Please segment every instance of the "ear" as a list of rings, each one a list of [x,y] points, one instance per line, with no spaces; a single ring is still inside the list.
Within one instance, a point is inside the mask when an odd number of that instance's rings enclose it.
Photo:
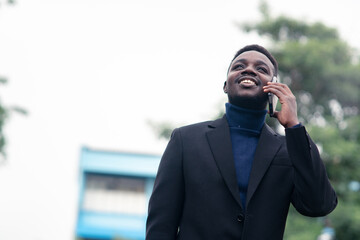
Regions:
[[[227,81],[225,81],[224,84],[223,89],[224,93],[227,93]]]

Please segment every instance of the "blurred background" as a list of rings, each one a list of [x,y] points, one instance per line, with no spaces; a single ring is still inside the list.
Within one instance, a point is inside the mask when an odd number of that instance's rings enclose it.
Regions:
[[[0,0],[0,239],[60,240],[89,239],[95,235],[83,235],[94,224],[103,224],[103,229],[124,225],[144,229],[140,222],[146,215],[146,205],[159,159],[166,145],[169,132],[175,127],[190,123],[212,119],[223,112],[226,99],[222,89],[229,63],[236,51],[246,44],[257,43],[271,50],[279,62],[281,80],[289,85],[297,97],[299,116],[318,145],[327,168],[329,176],[339,196],[339,206],[326,218],[305,218],[291,209],[284,239],[289,240],[330,239],[349,240],[360,239],[360,116],[360,59],[359,2],[355,0],[331,1],[298,1],[274,0],[270,1],[212,0],[184,1],[106,0]],[[98,195],[103,186],[109,186],[121,204],[116,206],[100,201]],[[121,213],[122,218],[108,219],[106,223],[96,220],[100,215],[84,216],[89,210]],[[138,236],[117,232],[107,239],[143,239],[143,232]],[[277,124],[269,119],[270,124],[281,131]],[[97,201],[87,201],[94,195]]]

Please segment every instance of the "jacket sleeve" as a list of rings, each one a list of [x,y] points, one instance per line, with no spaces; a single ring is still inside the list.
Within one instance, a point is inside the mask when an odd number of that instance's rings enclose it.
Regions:
[[[308,134],[304,126],[293,128],[288,128],[285,130],[286,134],[286,140],[288,152],[295,169],[294,176],[294,190],[292,196],[292,203],[297,210],[297,211],[306,216],[317,217],[327,215],[333,210],[334,210],[337,204],[337,197],[335,192],[331,185],[327,176],[325,167],[320,157],[317,147]]]
[[[149,202],[148,215],[146,225],[146,240],[169,240],[176,239],[179,224],[182,212],[184,195],[184,185],[182,169],[182,144],[180,131],[176,128],[173,132],[170,140],[161,159],[154,185],[153,191]]]

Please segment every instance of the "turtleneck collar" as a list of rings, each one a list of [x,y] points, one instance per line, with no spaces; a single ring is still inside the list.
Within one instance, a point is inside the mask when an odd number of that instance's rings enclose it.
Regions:
[[[226,115],[230,128],[236,128],[245,130],[257,133],[260,133],[261,129],[262,128],[265,121],[267,110],[255,110],[243,108],[234,105],[229,103],[225,103],[226,109]]]

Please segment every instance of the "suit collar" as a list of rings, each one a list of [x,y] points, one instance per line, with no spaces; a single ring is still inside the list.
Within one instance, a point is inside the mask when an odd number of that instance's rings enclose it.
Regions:
[[[260,136],[257,148],[254,157],[252,168],[250,175],[249,183],[248,187],[246,205],[250,201],[257,188],[265,174],[271,163],[274,157],[282,144],[282,142],[275,132],[266,124],[264,124]]]
[[[235,166],[233,157],[232,150],[231,140],[229,126],[224,114],[224,117],[209,123],[210,131],[207,132],[207,139],[209,144],[216,163],[223,178],[226,184],[232,195],[237,202],[241,206],[240,196],[237,184],[236,177]]]
[[[223,118],[210,122],[208,126],[210,129],[207,133],[207,138],[216,163],[225,182],[232,195],[241,207],[242,206],[236,178],[236,174],[234,160],[232,152],[232,147],[229,127],[225,114]],[[262,129],[255,155],[249,181],[246,204],[250,201],[267,170],[272,160],[276,154],[282,143],[275,132],[265,123]]]
[[[210,121],[208,125],[210,128],[214,128],[221,127],[225,125],[228,127],[228,124],[225,113],[222,118],[217,119],[213,121]]]

